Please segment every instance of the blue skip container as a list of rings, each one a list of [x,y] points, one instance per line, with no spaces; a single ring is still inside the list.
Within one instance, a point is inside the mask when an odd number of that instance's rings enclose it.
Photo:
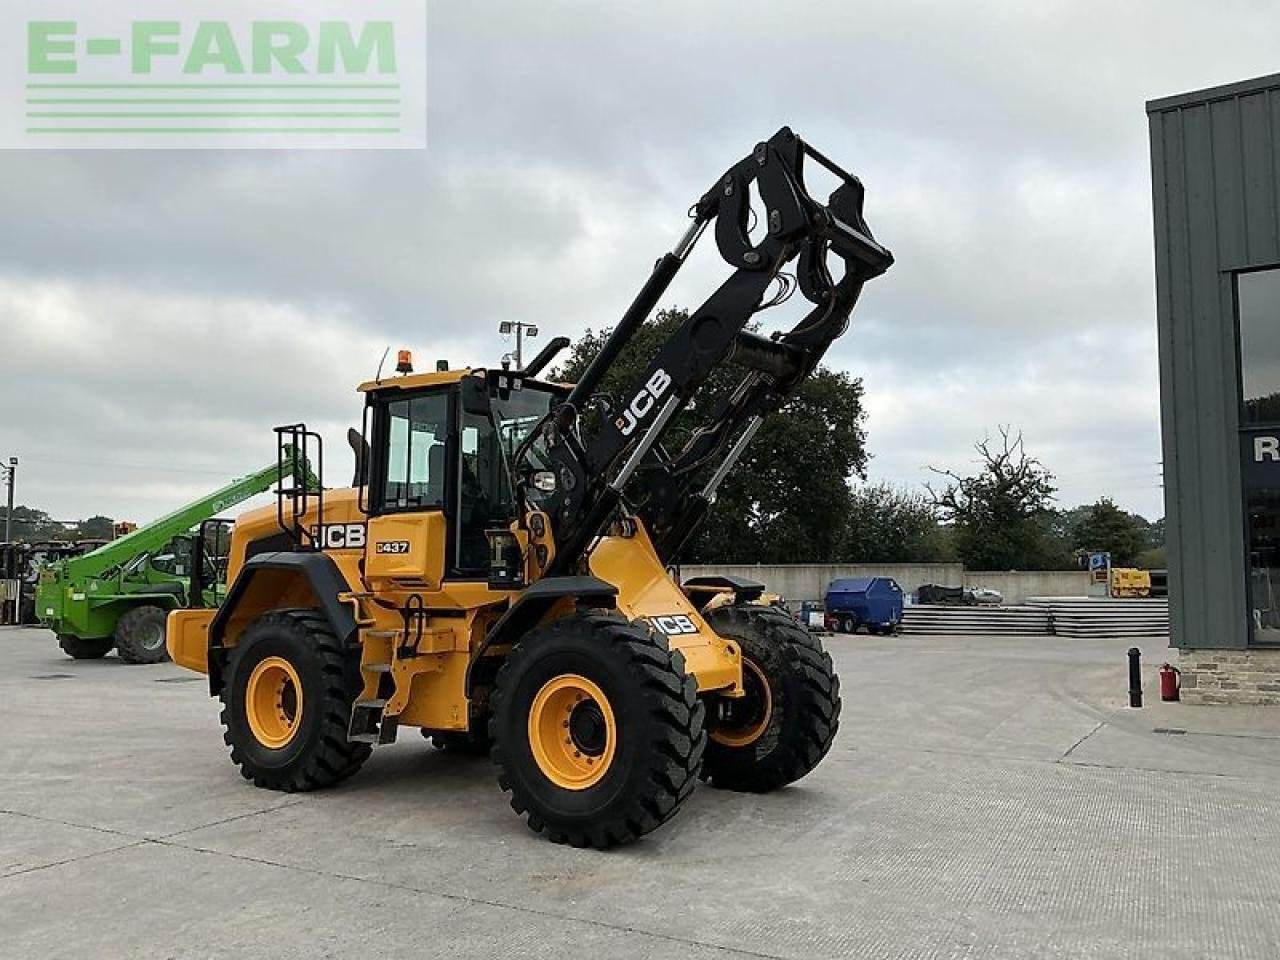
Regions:
[[[904,598],[900,586],[890,577],[863,577],[833,580],[828,586],[824,599],[827,628],[836,632],[855,633],[863,626],[872,634],[890,634],[902,620]]]

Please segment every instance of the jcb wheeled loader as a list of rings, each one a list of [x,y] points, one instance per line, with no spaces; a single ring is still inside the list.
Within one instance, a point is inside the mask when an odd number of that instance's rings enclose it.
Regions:
[[[393,742],[400,726],[416,726],[442,748],[489,750],[515,811],[554,841],[602,848],[633,841],[673,817],[700,777],[721,788],[764,793],[806,776],[827,753],[836,731],[841,700],[831,661],[816,637],[776,608],[752,603],[763,587],[732,578],[701,578],[679,585],[668,571],[765,417],[778,410],[844,330],[863,284],[893,263],[862,220],[862,184],[784,128],[725,173],[691,208],[692,225],[653,273],[576,386],[537,378],[567,341],[560,337],[522,370],[468,368],[415,374],[405,351],[394,376],[365,383],[364,431],[352,435],[358,470],[350,489],[316,490],[281,475],[276,506],[243,515],[233,528],[226,600],[218,610],[175,610],[168,619],[168,646],[175,662],[208,674],[234,764],[258,786],[292,792],[328,786],[358,771],[375,745]],[[720,254],[734,272],[667,342],[620,401],[597,392],[603,380],[711,223]],[[740,382],[675,451],[660,442],[719,365],[741,368]],[[780,299],[773,284],[797,286],[812,307],[794,329],[765,338],[747,328],[754,314]],[[279,445],[291,444],[315,465],[323,459],[319,438],[301,424],[277,429]],[[819,164],[840,182],[825,204],[812,199],[805,185],[805,164]],[[709,601],[726,592],[733,601],[708,610]]]

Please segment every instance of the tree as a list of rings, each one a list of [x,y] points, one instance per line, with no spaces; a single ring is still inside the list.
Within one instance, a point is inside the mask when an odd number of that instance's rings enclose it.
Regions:
[[[1060,541],[1053,535],[1055,487],[1052,474],[1035,458],[1026,453],[1021,433],[1013,434],[1011,428],[1002,426],[998,445],[988,437],[977,443],[979,472],[967,477],[950,470],[930,468],[946,481],[940,489],[925,485],[943,519],[953,525],[955,549],[959,559],[971,570],[1049,569],[1069,566],[1069,559]]]
[[[1072,545],[1079,551],[1092,552],[1110,552],[1113,566],[1132,566],[1150,542],[1149,523],[1143,518],[1123,510],[1107,497],[1102,497],[1097,502],[1073,512],[1073,520],[1069,533]]]
[[[939,562],[952,559],[951,546],[937,521],[937,511],[932,501],[923,495],[882,483],[863,486],[854,490],[846,523],[846,535],[840,558],[844,561],[856,563],[879,562],[909,563],[918,562]]]
[[[80,522],[77,526],[75,534],[75,539],[112,539],[114,535],[114,522],[112,518],[100,515],[96,515]]]
[[[864,472],[866,463],[862,382],[846,374],[819,367],[775,415],[767,419],[738,465],[719,490],[717,501],[704,526],[681,558],[685,562],[759,562],[763,563],[830,562],[839,558],[851,497],[849,479]],[[641,327],[598,389],[614,397],[637,383],[645,367],[689,315],[682,309],[663,310]],[[696,407],[678,418],[664,445],[676,450],[725,395],[739,382],[743,371],[723,365],[715,370],[696,399]],[[576,343],[568,360],[553,376],[569,383],[577,379],[604,345],[610,330],[589,331]]]

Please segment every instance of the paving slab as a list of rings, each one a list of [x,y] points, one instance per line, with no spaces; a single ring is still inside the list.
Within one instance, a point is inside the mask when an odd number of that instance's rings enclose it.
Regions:
[[[950,637],[830,638],[845,702],[840,736],[825,762],[802,783],[764,798],[700,788],[674,821],[634,846],[605,853],[556,846],[527,831],[509,810],[487,761],[434,751],[412,730],[374,756],[357,777],[332,791],[288,796],[257,790],[240,778],[225,755],[215,704],[177,668],[66,661],[43,630],[0,630],[0,720],[8,733],[0,753],[0,957],[426,956],[558,956],[584,948],[617,957],[1268,958],[1280,957],[1280,792],[1280,710],[1153,704],[1142,711],[1126,708],[1126,640]],[[1148,643],[1148,697],[1165,650]]]

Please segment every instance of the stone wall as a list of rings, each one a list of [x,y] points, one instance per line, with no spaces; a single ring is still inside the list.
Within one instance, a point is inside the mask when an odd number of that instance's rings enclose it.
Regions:
[[[1280,705],[1280,649],[1201,649],[1182,650],[1175,664],[1181,672],[1181,700],[1194,704]]]

